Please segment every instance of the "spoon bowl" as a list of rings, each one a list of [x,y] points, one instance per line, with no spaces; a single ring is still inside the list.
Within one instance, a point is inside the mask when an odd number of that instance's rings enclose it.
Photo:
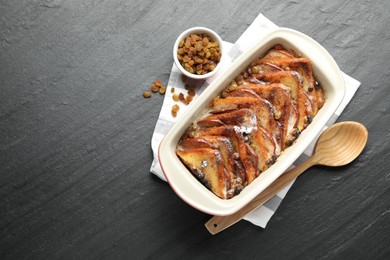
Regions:
[[[205,225],[208,230],[211,234],[216,234],[242,219],[246,215],[259,207],[275,195],[289,184],[307,169],[314,165],[332,166],[333,167],[346,165],[358,157],[363,150],[368,140],[368,131],[362,124],[355,122],[348,121],[334,124],[323,132],[317,141],[313,155],[306,161],[287,172],[282,175],[277,179],[261,193],[240,210],[231,215],[225,216],[213,216]]]
[[[351,162],[361,153],[367,142],[368,138],[368,131],[361,123],[347,121],[335,124],[330,127],[322,133],[317,142],[313,157],[313,162],[318,165],[331,166],[335,167],[345,165]]]

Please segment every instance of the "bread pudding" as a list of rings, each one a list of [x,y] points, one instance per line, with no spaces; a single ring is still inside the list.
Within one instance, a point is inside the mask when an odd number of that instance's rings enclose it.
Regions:
[[[313,76],[312,67],[310,60],[292,51],[286,49],[281,45],[276,45],[263,56],[254,61],[221,92],[219,96],[215,97],[204,112],[187,130],[178,143],[176,153],[189,170],[209,189],[220,198],[229,199],[240,193],[244,187],[251,183],[254,179],[269,168],[276,160],[286,147],[292,145],[301,132],[307,127],[324,103],[325,99],[323,91],[320,85]]]

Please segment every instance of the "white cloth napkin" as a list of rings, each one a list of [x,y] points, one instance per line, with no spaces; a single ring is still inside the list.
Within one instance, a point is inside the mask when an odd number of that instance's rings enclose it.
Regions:
[[[175,88],[176,95],[181,92],[186,95],[187,91],[184,87],[179,70],[174,63],[172,69],[170,76],[167,89],[161,111],[153,134],[151,143],[154,159],[152,163],[150,171],[165,181],[166,181],[158,160],[158,147],[164,136],[180,115],[184,113],[187,107],[181,102],[175,102],[172,98],[171,87]],[[223,66],[218,73],[221,73],[229,65],[244,51],[259,39],[264,37],[271,32],[278,28],[277,26],[260,13],[253,22],[241,36],[234,45],[224,41],[224,50],[228,57],[224,61]],[[262,206],[245,217],[244,219],[254,224],[264,228],[273,215],[293,183],[291,184],[268,201]],[[346,106],[352,98],[360,85],[360,82],[343,73],[344,78],[346,85],[346,94],[340,106],[324,128],[324,130],[335,122]],[[312,154],[316,140],[313,142],[295,162],[290,168],[292,168],[307,159]],[[219,75],[216,75],[203,82],[191,82],[192,85],[198,84],[194,99]],[[177,118],[172,117],[171,112],[173,104],[178,104],[180,107]]]

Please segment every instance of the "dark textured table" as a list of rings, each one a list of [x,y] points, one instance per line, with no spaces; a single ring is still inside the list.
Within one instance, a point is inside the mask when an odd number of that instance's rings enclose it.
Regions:
[[[73,258],[182,259],[189,257],[199,259],[291,259],[384,259],[390,257],[390,38],[390,1],[235,1],[225,2],[209,1],[132,1],[128,0],[92,1],[35,0],[31,1],[0,1],[0,259],[36,258],[40,259]],[[167,83],[172,64],[172,46],[179,33],[188,28],[199,25],[214,29],[227,41],[234,42],[260,12],[276,24],[298,30],[314,38],[330,52],[343,71],[361,82],[361,87],[338,121],[354,120],[363,123],[369,130],[369,141],[362,155],[350,165],[338,168],[315,167],[299,178],[265,229],[259,228],[244,220],[216,236],[211,236],[203,226],[210,216],[196,210],[184,203],[166,183],[149,173],[152,156],[150,141],[164,96],[155,95],[150,99],[141,98],[156,77]]]

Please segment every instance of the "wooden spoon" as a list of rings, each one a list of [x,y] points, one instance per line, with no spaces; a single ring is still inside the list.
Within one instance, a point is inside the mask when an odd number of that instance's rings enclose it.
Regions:
[[[308,168],[314,165],[335,166],[342,166],[351,162],[359,156],[366,144],[368,137],[367,129],[361,124],[356,122],[341,122],[331,126],[322,133],[317,142],[313,155],[305,162],[282,175],[244,207],[234,214],[226,216],[213,216],[205,225],[209,232],[214,235],[232,225],[240,220],[246,215],[262,205],[289,184]]]

